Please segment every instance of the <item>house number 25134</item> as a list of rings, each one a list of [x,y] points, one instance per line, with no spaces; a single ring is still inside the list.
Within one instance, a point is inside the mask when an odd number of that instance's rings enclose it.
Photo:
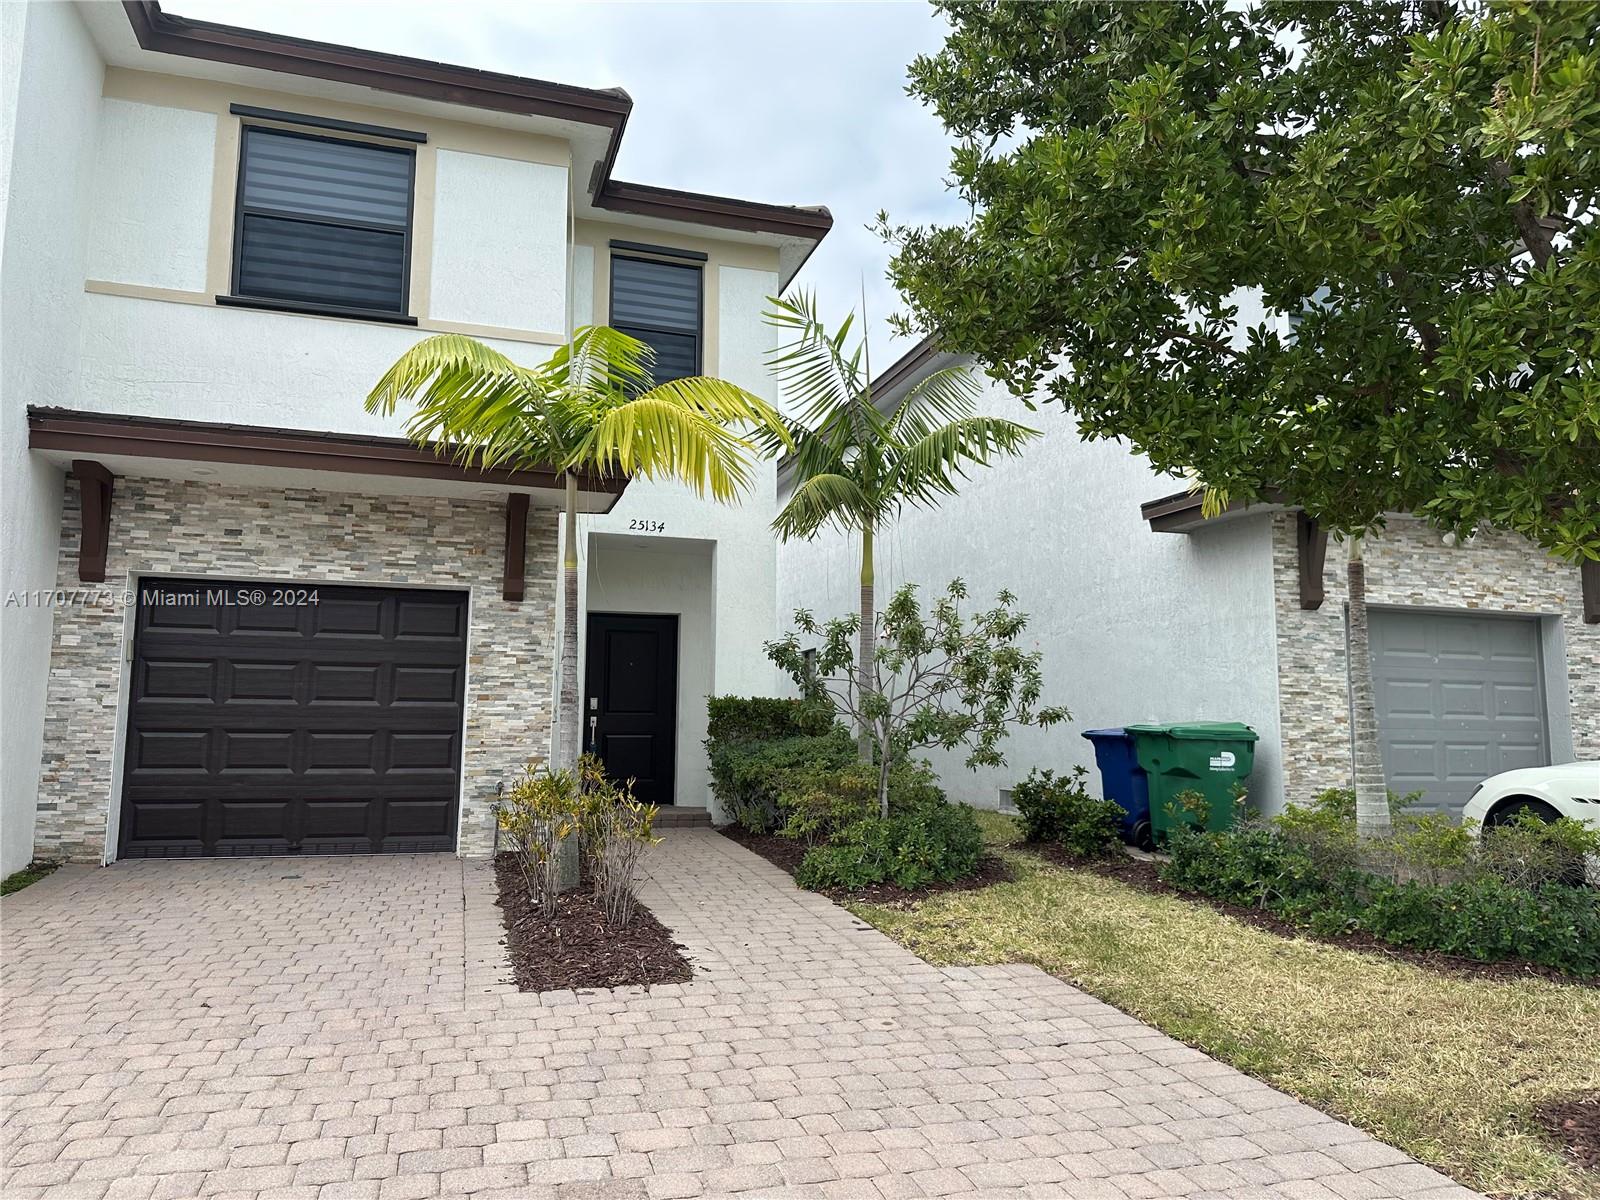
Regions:
[[[630,531],[653,533],[665,532],[665,521],[650,519],[635,518],[630,520],[629,527]]]

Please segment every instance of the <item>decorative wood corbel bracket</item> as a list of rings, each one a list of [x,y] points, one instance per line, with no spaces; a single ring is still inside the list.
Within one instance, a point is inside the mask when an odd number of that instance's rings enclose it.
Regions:
[[[1585,560],[1580,565],[1583,620],[1585,624],[1600,624],[1600,560]]]
[[[1301,510],[1296,515],[1296,527],[1299,597],[1300,608],[1304,610],[1317,610],[1323,602],[1325,593],[1323,576],[1329,533],[1314,519]]]
[[[72,460],[71,474],[80,483],[80,537],[78,574],[81,582],[105,582],[106,572],[114,477],[101,463],[90,460]]]
[[[512,493],[507,496],[503,580],[503,598],[508,601],[522,601],[525,595],[525,567],[527,522],[529,507],[529,496],[524,493]]]

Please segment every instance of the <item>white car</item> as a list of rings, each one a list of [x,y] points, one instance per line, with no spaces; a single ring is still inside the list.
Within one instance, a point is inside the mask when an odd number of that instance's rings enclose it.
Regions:
[[[1529,810],[1548,822],[1566,816],[1600,829],[1600,762],[1575,762],[1564,764],[1507,771],[1487,779],[1475,789],[1463,811],[1463,821],[1478,822],[1481,827],[1502,824]]]

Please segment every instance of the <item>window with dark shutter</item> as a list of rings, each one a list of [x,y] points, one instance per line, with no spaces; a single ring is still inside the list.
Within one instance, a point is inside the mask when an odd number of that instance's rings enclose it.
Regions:
[[[234,295],[323,308],[405,314],[407,303],[414,154],[410,150],[274,129],[247,127],[243,134],[235,249]]]
[[[611,261],[611,326],[649,344],[655,352],[654,381],[658,383],[700,374],[701,346],[702,272],[700,267],[613,255]]]

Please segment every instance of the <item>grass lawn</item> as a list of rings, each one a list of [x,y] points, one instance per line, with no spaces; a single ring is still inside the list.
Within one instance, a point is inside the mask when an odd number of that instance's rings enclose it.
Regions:
[[[931,962],[942,965],[1029,962],[1324,1110],[1342,1117],[1478,1190],[1510,1197],[1600,1198],[1600,1176],[1578,1169],[1536,1131],[1528,1114],[1542,1100],[1600,1087],[1600,989],[1534,980],[1503,982],[1449,976],[1398,961],[1257,930],[1199,904],[1141,891],[1091,872],[1063,869],[1021,852],[1008,852],[1018,879],[980,891],[943,893],[906,910],[852,905],[855,912]],[[998,814],[980,814],[986,837],[1000,847],[1017,840],[1013,821]]]
[[[49,861],[36,861],[0,880],[0,896],[9,895],[26,887],[51,874],[61,864]]]

